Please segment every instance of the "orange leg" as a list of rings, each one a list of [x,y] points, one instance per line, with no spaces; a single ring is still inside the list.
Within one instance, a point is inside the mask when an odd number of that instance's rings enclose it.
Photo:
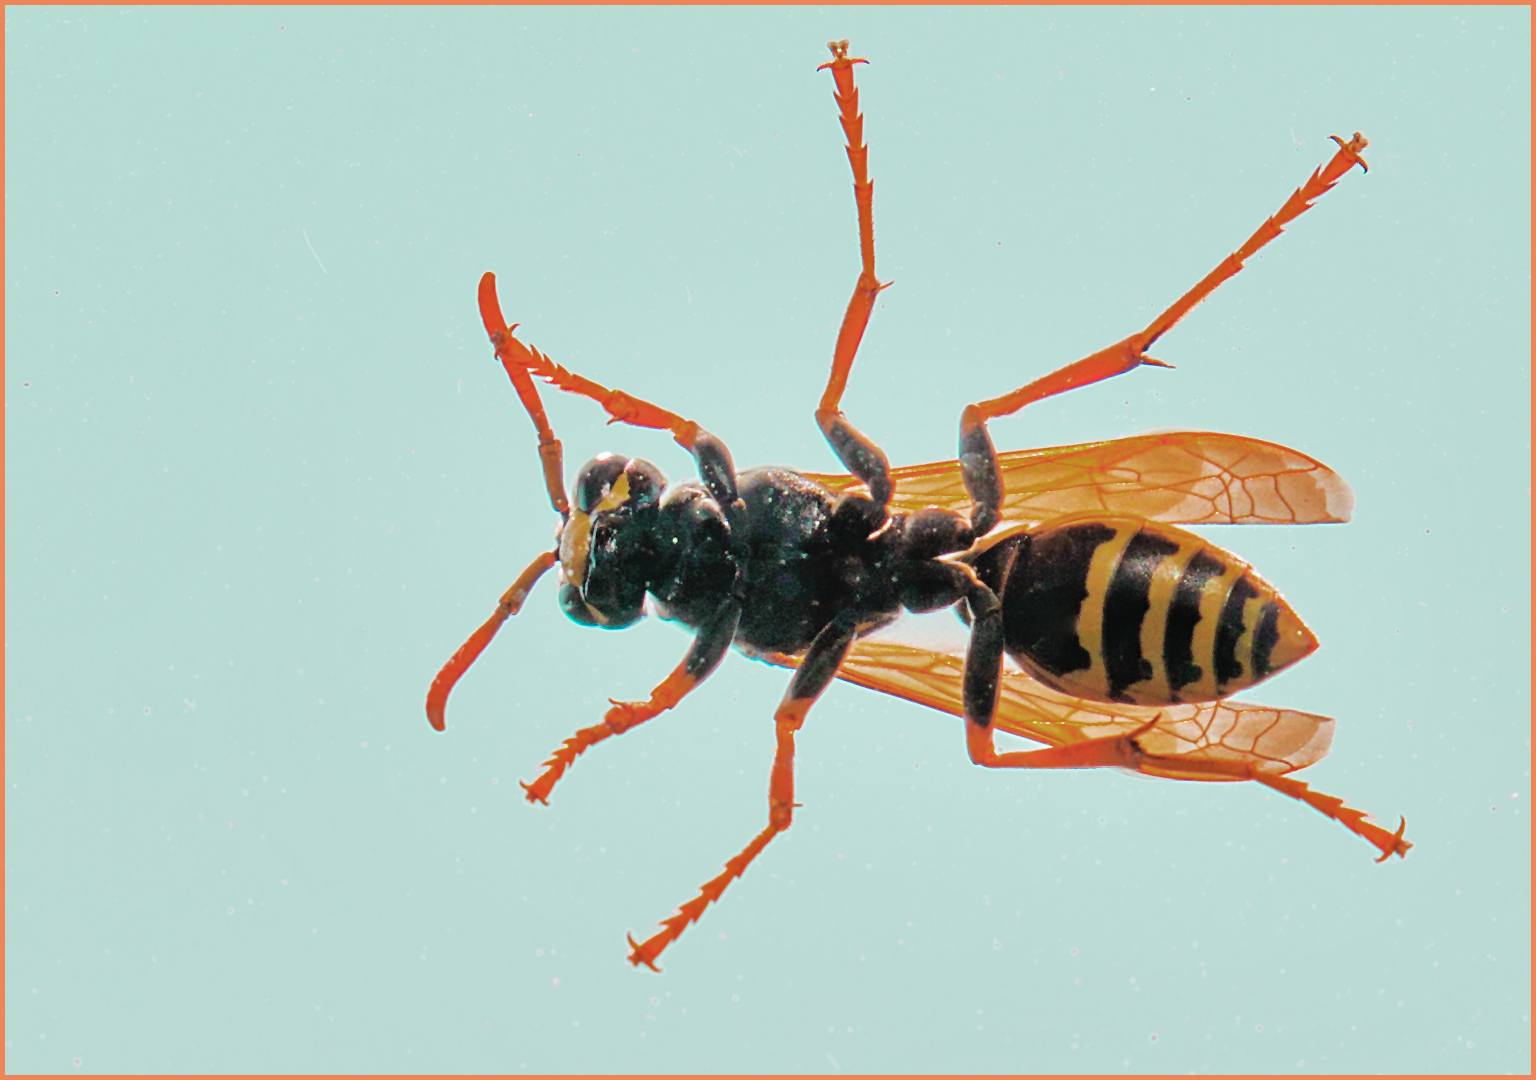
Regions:
[[[731,882],[742,875],[750,864],[775,836],[789,828],[793,814],[793,775],[794,735],[801,725],[812,700],[795,701],[787,698],[776,713],[777,745],[770,780],[769,805],[769,824],[742,851],[728,861],[723,872],[703,885],[695,898],[680,906],[676,914],[661,923],[662,929],[642,943],[636,943],[631,935],[627,936],[631,951],[628,959],[634,965],[644,964],[653,971],[660,971],[655,962],[663,950],[691,924],[700,918],[710,903],[717,901]]]
[[[1081,768],[1118,767],[1135,769],[1137,761],[1144,756],[1134,740],[1137,735],[1153,726],[1155,720],[1126,735],[1089,740],[1073,744],[1036,750],[999,753],[995,750],[992,726],[967,719],[966,726],[968,752],[973,763],[991,768]]]
[[[496,294],[494,274],[486,273],[479,283],[478,300],[483,322],[499,360],[510,378],[519,397],[534,423],[538,436],[544,476],[552,507],[564,517],[568,517],[569,509],[564,489],[561,445],[550,427],[537,390],[529,374],[530,368],[523,358],[540,356],[535,350],[531,350],[513,337],[501,312]]]
[[[1413,845],[1404,839],[1406,820],[1402,817],[1398,830],[1392,833],[1366,820],[1364,813],[1344,805],[1341,799],[1310,790],[1306,783],[1288,776],[1261,772],[1254,770],[1251,778],[1283,794],[1300,801],[1337,821],[1345,827],[1375,845],[1382,853],[1376,862],[1385,862],[1393,853],[1403,858]]]
[[[739,515],[734,468],[726,447],[696,423],[619,390],[612,390],[569,371],[517,339],[505,322],[496,293],[494,273],[486,272],[480,282],[478,296],[482,319],[500,360],[539,430],[546,482],[557,509],[568,519],[569,507],[561,486],[561,447],[549,429],[531,375],[535,375],[565,391],[597,401],[609,414],[611,423],[622,422],[640,427],[670,431],[676,442],[693,455],[702,479],[731,522]]]
[[[991,768],[1081,768],[1118,767],[1158,774],[1142,767],[1155,763],[1159,759],[1140,750],[1136,737],[1155,724],[1155,720],[1128,734],[1038,750],[997,753],[993,743],[992,728],[967,720],[967,743],[972,762]],[[1382,853],[1378,863],[1393,854],[1403,857],[1412,845],[1404,839],[1405,819],[1394,834],[1366,820],[1364,813],[1344,805],[1341,799],[1312,791],[1304,781],[1262,770],[1241,762],[1178,760],[1175,767],[1182,772],[1206,772],[1214,779],[1253,780],[1300,801],[1326,815],[1375,846]]]
[[[489,643],[506,620],[519,611],[535,581],[557,561],[557,552],[545,552],[536,558],[502,596],[494,613],[452,656],[433,681],[425,703],[429,721],[436,730],[445,730],[445,711],[448,695],[458,680]]]
[[[1349,143],[1331,135],[1340,148],[1326,167],[1315,170],[1311,178],[1233,254],[1136,335],[1031,383],[1007,395],[972,406],[979,421],[1007,415],[1045,397],[1121,374],[1143,364],[1172,366],[1144,355],[1148,348],[1218,286],[1242,269],[1245,260],[1282,233],[1282,227],[1310,208],[1315,200],[1329,191],[1352,165],[1367,167],[1359,152],[1369,143],[1358,132]]]
[[[531,784],[520,782],[529,802],[545,803],[552,788],[579,755],[591,746],[611,736],[621,734],[673,707],[701,681],[687,670],[689,661],[685,659],[653,692],[647,702],[621,702],[610,699],[611,706],[602,723],[579,730],[562,744],[543,765],[544,772]]]
[[[612,390],[571,372],[515,338],[502,315],[496,295],[494,273],[486,272],[479,285],[479,301],[483,320],[496,348],[496,353],[532,415],[535,411],[529,400],[538,401],[530,375],[538,376],[564,391],[589,398],[603,407],[610,415],[610,423],[623,422],[636,426],[670,431],[680,445],[693,453],[700,430],[696,423],[619,390]],[[541,406],[535,417],[536,426],[540,425],[543,415]],[[549,482],[553,492],[558,486],[558,476]],[[541,452],[545,428],[540,426]]]
[[[883,506],[890,498],[889,462],[872,442],[849,423],[840,410],[840,401],[877,294],[891,283],[879,283],[875,275],[872,205],[873,187],[867,168],[868,147],[862,141],[863,116],[858,112],[858,93],[854,83],[853,66],[868,61],[847,56],[848,41],[828,42],[835,59],[817,70],[831,69],[835,82],[835,96],[847,142],[846,150],[852,171],[859,226],[862,267],[837,338],[829,381],[815,414],[817,423],[847,469],[870,486],[873,498]]]
[[[724,603],[715,615],[699,627],[693,646],[683,660],[664,681],[655,688],[647,702],[621,702],[610,699],[612,705],[601,724],[579,730],[562,744],[544,764],[544,772],[531,784],[522,784],[529,801],[545,803],[552,788],[579,755],[595,743],[624,732],[674,707],[718,666],[734,637],[740,614],[740,604],[733,600]]]
[[[1316,199],[1327,193],[1355,164],[1368,172],[1368,166],[1361,156],[1369,141],[1356,131],[1349,143],[1335,135],[1329,137],[1340,147],[1327,165],[1316,170],[1305,184],[1294,192],[1279,211],[1265,221],[1243,245],[1143,330],[1141,334],[1130,340],[1138,351],[1144,351],[1203,299],[1243,268],[1244,261],[1282,233],[1283,227],[1311,207]]]
[[[794,735],[802,725],[811,706],[830,683],[858,632],[856,621],[840,618],[823,628],[810,645],[775,714],[777,740],[775,757],[770,778],[768,825],[743,850],[726,863],[724,871],[702,886],[698,896],[682,905],[676,914],[662,922],[662,929],[639,945],[629,936],[631,963],[659,971],[654,962],[661,952],[692,923],[697,921],[711,902],[717,901],[729,884],[744,873],[748,866],[775,836],[789,828],[795,805],[793,798]]]
[[[1245,260],[1282,233],[1282,227],[1310,208],[1315,200],[1330,190],[1352,166],[1368,167],[1359,153],[1369,144],[1358,132],[1348,143],[1333,135],[1340,148],[1326,166],[1319,169],[1246,242],[1140,332],[1120,342],[1032,382],[1008,394],[966,407],[961,417],[961,457],[966,485],[977,508],[973,513],[973,525],[980,534],[994,525],[1002,493],[993,447],[985,426],[988,420],[1013,413],[1044,398],[1120,375],[1144,364],[1165,367],[1173,366],[1145,354],[1147,349],[1217,287],[1242,269]]]
[[[494,347],[536,429],[543,473],[551,506],[564,518],[569,517],[569,506],[563,484],[562,446],[551,429],[536,387],[526,368],[509,360],[527,349],[512,336],[501,314],[495,293],[493,275],[486,274],[480,283],[479,302],[483,320]],[[474,662],[508,618],[517,613],[535,582],[558,560],[558,551],[540,554],[501,597],[495,612],[453,655],[440,671],[429,690],[425,706],[429,721],[436,730],[444,730],[447,698],[457,681]]]

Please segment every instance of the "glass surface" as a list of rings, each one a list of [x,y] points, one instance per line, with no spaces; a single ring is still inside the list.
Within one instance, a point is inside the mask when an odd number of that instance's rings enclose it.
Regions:
[[[6,9],[6,1068],[12,1072],[1530,1071],[1530,12],[1524,8],[963,9],[89,8]],[[456,690],[441,735],[422,715],[427,684],[553,532],[530,425],[486,342],[474,303],[479,274],[496,270],[506,316],[558,363],[697,419],[726,440],[738,463],[837,469],[811,418],[858,263],[854,209],[823,42],[851,38],[871,158],[881,295],[843,404],[897,464],[953,457],[959,410],[1131,334],[1233,250],[1357,128],[1370,136],[1370,174],[1352,173],[1156,347],[1174,371],[1147,368],[992,424],[1000,449],[1073,443],[1171,427],[1213,428],[1285,443],[1325,461],[1355,486],[1349,526],[1208,530],[1280,588],[1324,645],[1248,697],[1338,718],[1333,754],[1300,777],[1393,828],[1405,814],[1414,851],[1391,863],[1319,813],[1256,785],[1161,782],[1114,772],[990,773],[969,765],[959,720],[839,683],[817,704],[799,738],[796,822],[665,956],[660,977],[626,964],[625,931],[645,936],[762,827],[782,672],[735,655],[675,712],[589,751],[539,808],[516,785],[612,698],[642,698],[687,651],[687,633],[654,619],[617,636],[573,625],[546,579]],[[605,425],[592,403],[545,391],[569,472],[604,448],[647,457],[680,478],[692,464],[663,434]]]

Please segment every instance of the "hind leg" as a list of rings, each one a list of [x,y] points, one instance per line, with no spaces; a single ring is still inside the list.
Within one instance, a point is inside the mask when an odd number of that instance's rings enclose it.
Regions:
[[[1140,332],[1120,342],[1032,382],[1008,394],[966,407],[961,416],[960,453],[963,480],[973,502],[972,527],[981,536],[998,522],[1003,492],[996,452],[986,426],[988,420],[1013,413],[1041,399],[1112,378],[1144,364],[1165,367],[1173,366],[1148,356],[1146,351],[1205,297],[1243,268],[1244,261],[1280,234],[1283,226],[1311,207],[1313,201],[1329,191],[1354,164],[1367,168],[1359,153],[1368,143],[1358,132],[1349,143],[1333,135],[1340,148],[1326,166],[1318,170],[1239,248]]]

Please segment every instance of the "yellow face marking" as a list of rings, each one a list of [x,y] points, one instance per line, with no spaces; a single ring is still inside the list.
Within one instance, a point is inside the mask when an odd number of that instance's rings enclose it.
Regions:
[[[1126,548],[1139,530],[1139,524],[1119,523],[1115,525],[1115,536],[1095,549],[1084,584],[1087,594],[1080,607],[1076,627],[1079,644],[1090,656],[1091,666],[1087,671],[1073,672],[1061,677],[1064,683],[1085,689],[1088,696],[1102,700],[1108,692],[1109,684],[1103,656],[1103,638],[1102,629],[1105,599],[1110,582]]]
[[[1153,573],[1148,596],[1149,607],[1140,627],[1141,655],[1152,665],[1152,677],[1132,685],[1124,692],[1135,702],[1145,704],[1163,704],[1174,700],[1168,679],[1164,655],[1164,649],[1168,618],[1177,586],[1190,561],[1206,546],[1198,538],[1186,536],[1175,553],[1161,560]]]
[[[1206,582],[1199,601],[1199,618],[1194,628],[1191,649],[1195,663],[1203,670],[1200,679],[1181,688],[1177,697],[1183,701],[1214,701],[1219,695],[1215,671],[1215,640],[1221,612],[1229,593],[1246,569],[1242,563],[1224,559],[1225,569],[1221,575]],[[1219,553],[1207,549],[1214,558]]]
[[[607,493],[589,513],[574,509],[560,537],[560,558],[563,575],[567,583],[579,589],[584,585],[588,564],[595,519],[598,514],[617,509],[629,499],[629,475],[625,472],[620,475]]]
[[[574,509],[561,534],[559,551],[562,572],[566,582],[579,589],[584,581],[591,536],[591,519],[587,513]]]

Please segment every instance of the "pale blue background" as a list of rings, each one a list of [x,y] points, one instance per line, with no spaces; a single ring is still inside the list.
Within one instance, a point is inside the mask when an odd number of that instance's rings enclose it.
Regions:
[[[1529,12],[1525,9],[708,10],[274,9],[6,9],[6,1066],[13,1071],[1529,1071]],[[835,468],[810,416],[857,267],[854,214],[822,42],[853,38],[871,149],[883,294],[844,403],[898,463],[952,456],[958,410],[1129,334],[1218,262],[1357,127],[1371,138],[1369,175],[1353,174],[1156,349],[1177,371],[1144,370],[993,425],[1000,446],[1052,445],[1173,426],[1212,427],[1285,442],[1325,460],[1355,485],[1359,513],[1348,527],[1211,531],[1285,590],[1325,647],[1253,697],[1338,717],[1335,752],[1303,778],[1394,825],[1406,813],[1415,851],[1393,864],[1313,811],[1255,786],[1179,784],[1100,773],[987,774],[967,764],[959,722],[843,685],[827,694],[801,735],[797,823],[649,974],[625,964],[624,931],[645,935],[762,826],[780,672],[735,656],[676,713],[587,756],[542,809],[523,804],[516,784],[610,696],[642,696],[687,649],[686,635],[659,622],[613,637],[568,623],[546,581],[458,690],[442,735],[421,714],[428,681],[552,532],[528,425],[478,326],[474,285],[494,268],[508,316],[557,361],[697,418],[727,439],[739,462]],[[663,435],[602,426],[594,406],[546,395],[571,468],[605,447],[652,457],[675,477],[690,463]]]

